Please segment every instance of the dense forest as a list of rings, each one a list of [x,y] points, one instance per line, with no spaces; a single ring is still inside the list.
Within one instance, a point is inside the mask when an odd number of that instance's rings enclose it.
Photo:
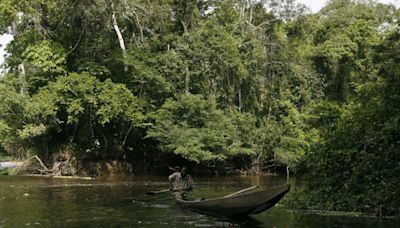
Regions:
[[[15,39],[6,47],[7,53],[0,82],[0,156],[24,159],[36,155],[47,161],[57,152],[72,153],[79,161],[120,160],[129,162],[140,168],[175,165],[177,161],[218,171],[241,170],[253,175],[276,168],[296,173],[303,178],[304,188],[292,202],[305,208],[360,211],[376,215],[399,215],[400,199],[399,181],[400,163],[400,11],[393,6],[378,3],[371,0],[330,0],[320,12],[313,14],[303,5],[293,0],[69,0],[1,0],[0,5],[0,34],[11,33]]]

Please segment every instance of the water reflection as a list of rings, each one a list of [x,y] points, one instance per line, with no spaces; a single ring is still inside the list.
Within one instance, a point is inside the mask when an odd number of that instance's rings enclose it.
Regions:
[[[91,181],[29,177],[14,177],[0,176],[0,227],[138,227],[266,227],[396,227],[396,222],[392,220],[382,221],[366,218],[355,218],[339,216],[326,216],[290,210],[277,206],[261,214],[243,218],[232,218],[214,217],[193,212],[177,207],[174,200],[168,193],[152,196],[146,195],[146,191],[168,188],[168,184],[163,177],[115,177]],[[275,177],[199,177],[195,179],[197,188],[192,195],[206,197],[218,197],[252,185],[274,186],[286,183],[285,178]]]

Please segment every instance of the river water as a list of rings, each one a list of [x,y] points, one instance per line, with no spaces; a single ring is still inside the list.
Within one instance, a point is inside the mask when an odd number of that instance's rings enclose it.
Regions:
[[[289,210],[278,204],[278,205],[260,214],[251,216],[247,218],[229,218],[208,216],[177,207],[173,198],[168,194],[161,194],[153,196],[146,195],[146,192],[168,188],[168,184],[165,177],[111,177],[94,180],[81,180],[59,179],[40,177],[24,177],[0,176],[0,227],[278,227],[362,227],[399,227],[395,220],[383,220],[361,217],[337,216],[318,214],[302,211]],[[196,190],[192,192],[194,196],[217,197],[254,185],[273,186],[286,183],[284,179],[277,177],[195,177]]]

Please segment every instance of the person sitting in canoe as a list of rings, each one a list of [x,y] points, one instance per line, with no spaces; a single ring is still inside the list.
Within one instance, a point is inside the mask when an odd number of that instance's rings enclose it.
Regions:
[[[171,184],[171,190],[174,194],[176,198],[181,199],[187,199],[188,195],[189,192],[193,190],[193,181],[192,177],[188,174],[185,167],[182,167],[180,171],[181,172],[176,172],[172,174],[168,178]]]

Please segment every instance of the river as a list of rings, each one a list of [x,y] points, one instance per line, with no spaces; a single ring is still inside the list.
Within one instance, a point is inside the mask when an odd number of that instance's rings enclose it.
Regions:
[[[260,214],[240,219],[208,216],[177,207],[172,197],[168,194],[162,194],[151,196],[144,194],[149,191],[169,188],[165,177],[112,177],[90,180],[57,179],[41,177],[30,177],[0,176],[0,227],[278,227],[358,227],[362,228],[369,227],[398,227],[396,220],[382,220],[371,218],[317,214],[304,211],[289,210],[278,204],[278,205]],[[212,197],[224,195],[252,185],[273,186],[285,183],[284,179],[272,176],[262,177],[231,177],[195,177],[196,189],[192,195]]]

